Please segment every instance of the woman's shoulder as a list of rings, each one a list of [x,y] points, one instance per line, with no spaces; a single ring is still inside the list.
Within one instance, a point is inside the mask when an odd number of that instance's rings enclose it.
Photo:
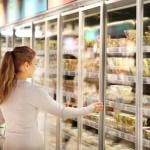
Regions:
[[[32,90],[37,92],[48,91],[49,91],[49,87],[44,85],[40,85],[36,83],[32,82],[26,82],[25,86],[27,89],[32,91]]]

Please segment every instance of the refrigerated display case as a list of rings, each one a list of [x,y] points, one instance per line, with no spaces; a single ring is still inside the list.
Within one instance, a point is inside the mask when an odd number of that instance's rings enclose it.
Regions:
[[[82,12],[83,26],[82,30],[83,34],[83,49],[81,53],[82,53],[82,81],[82,105],[85,106],[100,100],[100,87],[99,82],[100,84],[100,77],[99,79],[100,73],[100,23],[100,6],[97,7],[91,8],[85,8]],[[81,137],[82,149],[84,150],[88,150],[92,149],[94,150],[98,150],[99,141],[98,138],[99,138],[98,131],[99,126],[98,128],[99,117],[100,119],[99,113],[90,113],[82,118],[82,133]]]
[[[75,13],[67,14],[62,15],[62,61],[63,65],[62,74],[62,103],[64,106],[73,107],[78,107],[78,85],[78,58],[78,40],[79,20],[79,14],[80,13],[76,12]],[[71,149],[73,150],[77,149],[78,145],[78,129],[77,125],[78,123],[77,118],[73,118],[75,119],[62,119],[61,124],[61,141],[62,145],[61,146],[62,150],[67,150]]]
[[[33,48],[37,54],[37,68],[33,80],[36,83],[48,86],[50,94],[53,98],[59,100],[63,105],[73,107],[82,107],[99,100],[100,98],[104,98],[104,126],[99,114],[93,113],[87,115],[83,117],[68,119],[63,119],[59,122],[57,118],[48,114],[40,114],[41,121],[39,125],[45,142],[45,149],[77,150],[98,150],[149,150],[150,148],[150,111],[149,106],[150,94],[149,90],[150,64],[150,15],[149,11],[150,5],[150,0],[106,0],[90,5],[86,6],[87,3],[78,8],[78,5],[68,9],[60,10],[59,19],[56,17],[51,17],[41,21],[33,22],[33,37],[31,37],[31,44],[33,42]],[[14,40],[13,37],[13,31],[1,30],[1,48],[3,53],[9,48],[13,46],[13,40],[15,46],[24,44],[28,46],[30,34],[21,35],[17,35],[18,27],[14,27]],[[18,29],[23,33],[22,29],[26,31],[32,26],[26,26]],[[139,34],[141,27],[143,32],[141,38]],[[143,8],[143,19],[139,19],[142,13]],[[104,85],[100,83],[103,78]],[[61,59],[57,56],[61,54]],[[140,46],[142,40],[142,48]],[[142,57],[142,61],[138,58]],[[142,9],[142,2],[144,3]],[[142,102],[142,108],[140,104]],[[104,135],[100,135],[104,132]],[[79,9],[74,9],[76,7]],[[102,14],[102,9],[104,9]]]
[[[45,66],[44,68],[45,64],[44,66],[45,60],[45,30],[46,32],[45,25],[45,21],[39,21],[35,23],[34,26],[34,30],[33,28],[34,32],[33,35],[34,39],[33,48],[36,52],[36,54],[37,64],[35,73],[33,77],[33,81],[37,83],[37,84],[44,85],[44,70]]]
[[[11,51],[13,48],[13,30],[10,26],[10,28],[7,28],[1,29],[1,43],[0,41],[1,45],[1,58],[0,58],[1,60],[4,55],[6,51]]]
[[[136,6],[135,8],[136,1],[129,2],[126,7],[122,7],[123,1],[121,2],[107,3],[107,12],[106,35],[106,79],[105,102],[105,106],[111,108],[109,110],[106,108],[104,119],[105,129],[105,149],[107,150],[112,149],[117,150],[122,149],[126,149],[130,150],[132,149],[136,149],[135,144],[135,139],[136,117],[135,113],[136,107],[136,63],[137,56],[136,55],[137,51],[136,44]],[[117,8],[114,6],[118,6]]]

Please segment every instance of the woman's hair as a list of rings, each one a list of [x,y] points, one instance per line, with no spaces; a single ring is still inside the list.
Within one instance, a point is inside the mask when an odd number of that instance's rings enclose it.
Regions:
[[[35,51],[32,49],[26,46],[20,46],[22,47],[17,47],[12,50],[14,51],[7,51],[4,56],[0,69],[0,103],[1,105],[4,101],[9,95],[13,89],[16,85],[17,81],[16,76],[16,74],[20,72],[20,66],[26,62],[31,63],[31,62],[35,56]]]

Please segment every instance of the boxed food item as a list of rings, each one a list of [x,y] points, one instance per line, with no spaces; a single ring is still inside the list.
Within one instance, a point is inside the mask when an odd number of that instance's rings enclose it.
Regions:
[[[150,140],[150,127],[144,127],[143,130],[144,137],[149,140]]]
[[[97,89],[95,84],[92,84],[85,82],[83,84],[84,89],[83,87],[83,94],[84,96],[97,95]]]
[[[63,86],[64,90],[71,92],[74,92],[76,90],[77,86],[76,82],[73,80],[69,80],[65,79],[63,82]]]
[[[130,58],[116,57],[112,57],[107,59],[108,65],[108,67],[111,73],[115,73],[119,74],[122,73],[131,75],[135,74],[135,60],[134,58]]]
[[[95,113],[91,113],[93,114],[89,114],[84,117],[85,118],[89,119],[90,120],[98,123],[99,118],[99,114]]]
[[[109,99],[115,100],[116,98],[116,101],[120,101],[124,103],[132,103],[134,102],[135,94],[133,92],[133,88],[131,86],[117,85],[112,85],[108,86],[108,87],[106,91],[106,97]]]
[[[97,72],[98,72],[99,68],[99,57],[98,57],[94,59],[85,59],[84,62],[84,67],[86,70],[86,71],[90,72],[94,72],[92,71]]]
[[[51,49],[55,50],[57,47],[57,41],[55,40],[49,40],[48,43],[48,48]]]
[[[117,123],[117,127],[118,129],[131,134],[134,134],[135,130],[135,116],[130,114],[122,113],[118,113],[114,115],[114,119],[115,118]]]
[[[110,116],[105,116],[105,122],[106,126],[110,127],[111,128],[117,128],[117,124],[115,123],[117,123],[115,118]]]
[[[145,32],[144,39],[144,45],[150,45],[150,32]]]
[[[150,58],[144,58],[143,62],[144,64],[144,76],[150,76]]]
[[[128,40],[135,41],[136,39],[136,30],[134,29],[129,29],[131,30],[126,30],[124,31],[125,35]]]
[[[65,71],[76,71],[77,67],[78,61],[77,59],[65,59],[64,62],[64,67]]]

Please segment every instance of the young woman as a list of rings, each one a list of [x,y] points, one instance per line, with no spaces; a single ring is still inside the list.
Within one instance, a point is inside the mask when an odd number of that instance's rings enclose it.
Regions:
[[[0,107],[6,123],[6,138],[4,146],[4,150],[43,150],[43,146],[41,138],[37,126],[37,118],[38,110],[41,109],[46,112],[50,113],[59,117],[75,117],[87,114],[87,113],[98,112],[102,111],[103,107],[101,103],[95,103],[90,105],[86,107],[78,108],[73,108],[65,107],[55,102],[52,97],[49,96],[48,91],[44,88],[39,87],[33,84],[25,81],[27,78],[32,77],[35,69],[36,59],[36,55],[34,50],[25,46],[21,47],[17,47],[12,51],[8,51],[5,55],[2,62],[0,70]]]

